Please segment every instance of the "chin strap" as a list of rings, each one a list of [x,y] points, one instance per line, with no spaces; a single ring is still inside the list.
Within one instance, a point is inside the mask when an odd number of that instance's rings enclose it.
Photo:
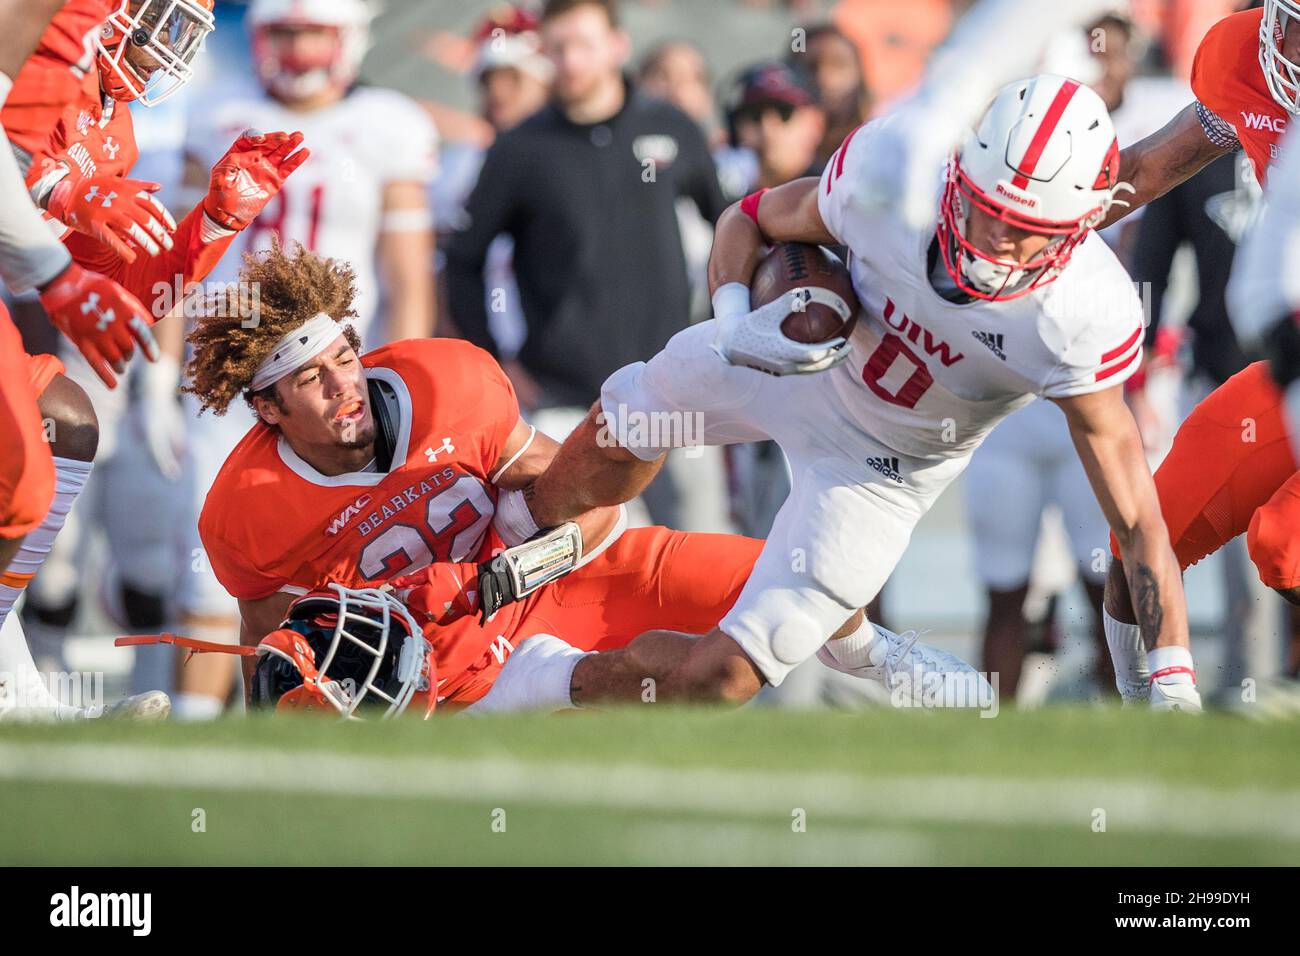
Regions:
[[[257,647],[242,645],[233,645],[195,639],[167,632],[153,635],[127,635],[116,638],[113,645],[120,647],[168,644],[188,649],[190,653],[186,660],[198,653],[221,653],[239,656],[254,656],[259,652]]]

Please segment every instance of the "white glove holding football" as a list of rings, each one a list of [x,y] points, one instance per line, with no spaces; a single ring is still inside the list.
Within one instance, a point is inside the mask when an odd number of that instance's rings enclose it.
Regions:
[[[186,421],[179,399],[180,371],[178,363],[169,356],[162,356],[157,362],[145,364],[139,369],[138,390],[132,397],[130,414],[134,427],[142,438],[152,460],[162,475],[169,480],[176,480],[181,472],[181,463],[185,447]]]
[[[714,297],[716,329],[712,349],[730,365],[747,367],[777,376],[817,373],[838,365],[849,357],[848,340],[841,335],[821,343],[806,344],[791,339],[782,332],[781,325],[792,312],[802,311],[812,302],[825,304],[849,319],[842,299],[825,289],[814,287],[794,288],[770,302],[751,311],[743,311],[737,305],[742,301],[737,290],[744,292],[743,302],[748,305],[748,289],[738,283],[730,283],[718,290]]]

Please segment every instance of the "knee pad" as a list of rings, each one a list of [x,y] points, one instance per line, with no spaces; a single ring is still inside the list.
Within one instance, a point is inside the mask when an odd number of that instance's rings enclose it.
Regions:
[[[123,581],[121,588],[123,615],[131,629],[144,632],[160,631],[166,624],[166,602],[161,594],[148,593],[137,589]]]
[[[23,618],[49,628],[58,629],[67,629],[75,618],[78,607],[78,600],[75,595],[64,602],[56,604],[42,603],[34,594],[29,591],[22,613]]]
[[[1268,506],[1257,509],[1251,520],[1247,533],[1247,545],[1249,554],[1258,571],[1262,583],[1276,590],[1289,590],[1300,586],[1300,541],[1296,537],[1294,526],[1279,520]]]
[[[51,449],[53,456],[88,462],[94,460],[99,440],[98,419],[88,395],[77,383],[62,375],[57,375],[37,398],[41,416],[53,422]]]

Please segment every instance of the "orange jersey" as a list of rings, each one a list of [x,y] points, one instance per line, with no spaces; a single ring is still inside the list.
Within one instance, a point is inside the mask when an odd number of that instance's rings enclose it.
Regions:
[[[1250,159],[1260,184],[1265,185],[1269,165],[1277,159],[1279,141],[1287,128],[1290,114],[1279,105],[1270,94],[1260,61],[1260,31],[1263,12],[1259,9],[1233,14],[1218,22],[1204,37],[1193,62],[1191,85],[1199,103],[1227,125]]]
[[[42,523],[53,499],[55,488],[55,470],[42,420],[29,379],[32,371],[31,357],[25,354],[20,335],[9,316],[7,309],[0,302],[0,538],[15,538],[27,534]]]
[[[1231,378],[1197,405],[1177,432],[1170,451],[1153,476],[1163,515],[1179,565],[1184,571],[1241,534],[1246,534],[1248,550],[1264,585],[1285,590],[1300,586],[1300,478],[1287,434],[1283,397],[1271,379],[1266,363],[1257,362]],[[1112,534],[1112,552],[1118,556],[1118,546]]]
[[[127,175],[138,155],[129,108],[102,96],[93,38],[115,4],[105,0],[70,0],[49,24],[36,50],[18,73],[0,116],[8,138],[32,159],[27,172],[29,185],[39,179],[56,161],[63,161],[83,177],[100,174]]]
[[[459,339],[429,339],[398,342],[373,351],[361,358],[369,379],[390,386],[397,395],[397,432],[391,470],[325,477],[293,453],[274,429],[257,423],[229,456],[209,492],[198,525],[208,560],[220,583],[237,599],[258,600],[280,591],[295,593],[336,582],[351,586],[374,584],[440,561],[479,561],[503,546],[492,526],[497,492],[490,480],[520,413],[510,382],[489,354]],[[480,657],[496,635],[508,630],[518,606],[509,606],[484,630],[470,619],[441,631],[436,640],[440,673],[455,673]]]

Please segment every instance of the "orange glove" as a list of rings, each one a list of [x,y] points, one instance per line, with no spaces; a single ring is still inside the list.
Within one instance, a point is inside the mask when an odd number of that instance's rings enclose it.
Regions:
[[[84,178],[66,177],[54,186],[46,202],[47,211],[65,225],[105,244],[127,263],[134,263],[138,250],[152,256],[173,248],[172,234],[176,228],[176,222],[161,202],[152,195],[160,188],[159,184],[106,175]]]
[[[310,156],[310,149],[297,149],[303,141],[303,134],[278,132],[263,134],[248,131],[241,135],[212,169],[209,191],[202,205],[208,216],[222,227],[238,231],[246,227],[281,188],[286,178]]]
[[[113,372],[123,373],[137,343],[150,361],[156,361],[160,353],[150,329],[153,319],[140,301],[131,293],[107,277],[84,269],[73,262],[41,291],[40,299],[53,324],[77,346],[94,370],[110,389],[116,386],[117,380]]]
[[[472,563],[436,562],[420,570],[389,581],[398,597],[416,615],[443,626],[479,611],[479,585],[480,565]]]

